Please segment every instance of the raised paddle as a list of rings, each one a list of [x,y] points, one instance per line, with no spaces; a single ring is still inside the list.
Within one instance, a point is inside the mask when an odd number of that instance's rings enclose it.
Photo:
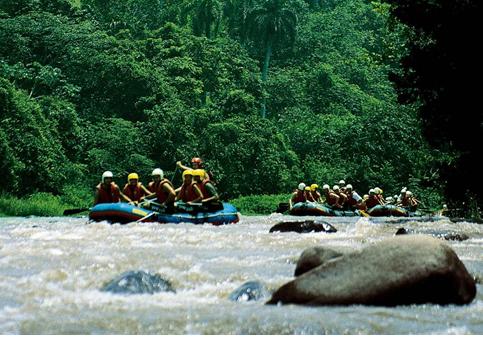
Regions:
[[[63,215],[66,216],[76,214],[90,210],[90,208],[79,208],[75,209],[70,209],[64,210]]]

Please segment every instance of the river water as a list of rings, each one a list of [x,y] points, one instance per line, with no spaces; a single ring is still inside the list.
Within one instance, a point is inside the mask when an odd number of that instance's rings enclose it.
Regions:
[[[472,275],[483,281],[483,225],[465,222],[452,223],[447,220],[428,222],[412,220],[401,224],[390,218],[323,218],[338,229],[338,233],[269,233],[269,229],[277,222],[296,218],[277,214],[271,216],[241,217],[240,223],[216,227],[208,225],[139,223],[124,225],[111,225],[107,223],[88,223],[86,218],[0,218],[0,333],[7,334],[483,334],[483,286],[478,283],[476,299],[470,304],[463,306],[416,305],[391,308],[359,306],[309,307],[292,305],[280,306],[264,306],[264,300],[255,302],[231,302],[227,298],[230,293],[246,281],[260,280],[272,291],[293,278],[296,261],[305,248],[318,245],[341,249],[353,249],[394,235],[397,228],[456,230],[467,233],[471,239],[460,242],[449,242]],[[177,293],[159,293],[151,295],[117,295],[99,291],[103,284],[123,272],[140,269],[160,274],[174,285]]]

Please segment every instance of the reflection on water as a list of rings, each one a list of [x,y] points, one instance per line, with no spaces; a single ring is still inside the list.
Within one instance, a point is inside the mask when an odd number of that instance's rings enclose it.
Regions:
[[[301,219],[276,214],[262,217],[242,217],[241,223],[217,227],[209,225],[197,226],[189,224],[144,224],[112,225],[105,223],[87,223],[87,218],[0,218],[0,333],[9,334],[483,334],[483,304],[482,285],[478,284],[477,296],[471,305],[463,306],[420,305],[391,308],[358,306],[338,307],[266,306],[261,302],[232,303],[227,299],[230,293],[246,281],[259,279],[272,291],[293,278],[296,260],[306,247],[321,245],[339,249],[352,249],[394,235],[398,227],[463,231],[471,237],[468,241],[449,243],[472,274],[483,280],[483,231],[481,225],[463,222],[455,224],[443,219],[435,222],[412,220],[396,224],[393,219],[343,218],[323,218],[338,229],[338,233],[269,233],[269,229],[280,220]],[[124,271],[140,269],[160,274],[172,283],[177,293],[123,296],[98,291],[103,284]]]

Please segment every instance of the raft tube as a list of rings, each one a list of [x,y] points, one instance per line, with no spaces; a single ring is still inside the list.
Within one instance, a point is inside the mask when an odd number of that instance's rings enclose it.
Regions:
[[[318,203],[314,202],[300,202],[295,204],[294,204],[292,208],[289,213],[292,215],[304,216],[308,215],[321,216],[359,216],[361,215],[358,210],[352,211],[336,210],[331,208],[325,204]]]
[[[406,217],[410,216],[410,215],[409,211],[404,208],[395,205],[391,205],[389,204],[387,205],[377,205],[368,210],[367,213],[371,216],[387,216]]]
[[[236,208],[232,205],[228,203],[223,203],[223,209],[218,211],[208,212],[182,212],[169,214],[165,213],[159,213],[146,209],[125,203],[102,203],[91,208],[89,215],[89,219],[95,221],[107,221],[111,223],[119,223],[123,224],[137,221],[143,219],[142,222],[177,223],[190,223],[197,224],[210,223],[214,225],[219,225],[231,223],[235,223],[239,221],[239,214]],[[153,216],[148,216],[154,212]]]

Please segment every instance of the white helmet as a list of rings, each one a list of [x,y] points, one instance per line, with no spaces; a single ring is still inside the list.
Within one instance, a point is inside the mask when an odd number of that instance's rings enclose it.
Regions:
[[[340,184],[338,185],[345,186],[345,181],[344,180],[340,180],[339,183]]]
[[[323,190],[327,190],[331,188],[330,187],[328,184],[324,184],[322,188]]]
[[[105,171],[102,175],[102,181],[104,184],[105,178],[113,178],[113,173],[110,171]]]
[[[158,168],[154,169],[152,172],[152,176],[154,176],[159,175],[161,178],[162,180],[164,176],[164,173],[162,169]]]
[[[407,188],[405,187],[403,187],[400,193],[403,194],[407,192]]]
[[[304,191],[306,186],[306,184],[305,183],[301,183],[298,185],[298,189]]]
[[[340,190],[340,187],[338,185],[334,185],[333,188],[334,191],[339,190]]]
[[[352,190],[353,188],[351,184],[347,184],[345,187],[347,188],[345,189],[349,189]]]
[[[370,189],[369,192],[370,196],[372,194],[376,194],[375,189]]]
[[[410,196],[412,196],[412,192],[408,191],[406,191],[406,195],[409,197]]]

